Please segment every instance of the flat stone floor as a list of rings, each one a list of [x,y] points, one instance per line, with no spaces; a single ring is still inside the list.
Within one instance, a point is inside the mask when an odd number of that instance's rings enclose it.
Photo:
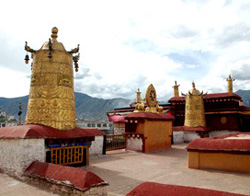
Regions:
[[[146,181],[157,182],[167,184],[181,185],[225,191],[235,193],[247,194],[250,195],[250,174],[243,173],[227,172],[212,170],[207,170],[187,169],[187,153],[185,149],[186,144],[182,144],[178,145],[173,145],[171,149],[146,154],[133,152],[131,151],[119,150],[110,152],[106,155],[97,157],[90,157],[90,166],[82,167],[82,168],[93,172],[109,183],[108,191],[110,196],[117,196],[124,195],[141,183]],[[57,195],[17,180],[8,176],[5,174],[0,173],[0,196],[46,196]]]
[[[58,194],[54,194],[46,190],[40,189],[39,188],[18,180],[7,175],[2,173],[0,173],[0,196],[59,196]]]
[[[141,183],[146,181],[157,182],[167,184],[180,185],[203,188],[231,192],[233,193],[250,194],[250,174],[243,173],[227,172],[212,170],[206,170],[190,169],[187,167],[188,155],[186,149],[185,151],[186,144],[181,144],[179,145],[173,145],[171,149],[161,151],[147,154],[132,152],[131,151],[127,152],[124,150],[113,151],[104,156],[98,157],[92,157],[90,160],[90,166],[84,168],[95,173],[109,183],[109,195],[113,196],[124,195]]]

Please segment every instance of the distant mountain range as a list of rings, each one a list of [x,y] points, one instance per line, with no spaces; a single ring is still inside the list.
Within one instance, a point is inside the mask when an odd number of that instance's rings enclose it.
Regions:
[[[239,90],[234,93],[238,94],[243,100],[244,107],[245,106],[250,106],[250,90]]]
[[[94,121],[107,121],[108,119],[106,114],[108,111],[112,111],[115,108],[128,107],[131,102],[131,100],[121,98],[107,99],[94,98],[85,94],[75,92],[75,96],[76,112],[77,119],[80,119]],[[23,96],[25,97],[9,98],[0,98],[0,108],[4,110],[5,110],[7,115],[14,115],[17,120],[18,118],[19,104],[21,101],[23,110],[22,119],[23,120],[25,120],[26,113],[28,100],[28,96]],[[242,97],[245,106],[250,106],[250,90],[239,90],[235,93]]]
[[[89,96],[85,94],[75,92],[75,96],[76,112],[77,119],[80,119],[94,121],[107,121],[108,119],[106,114],[108,111],[112,111],[114,108],[127,107],[128,107],[131,101],[130,100],[121,98],[107,99],[94,98]],[[20,101],[22,104],[22,120],[25,120],[26,112],[27,110],[28,96],[23,96],[25,97],[9,98],[0,98],[0,108],[4,110],[5,110],[7,115],[14,115],[16,119],[18,119],[19,105]]]

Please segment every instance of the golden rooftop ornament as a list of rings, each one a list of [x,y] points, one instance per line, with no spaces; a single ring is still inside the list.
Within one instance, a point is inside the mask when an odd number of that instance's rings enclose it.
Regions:
[[[139,87],[138,90],[136,93],[136,103],[140,103],[141,101],[141,93]]]
[[[74,95],[74,85],[72,64],[74,60],[76,72],[78,70],[78,66],[77,62],[79,59],[79,45],[74,49],[70,51],[66,51],[62,43],[57,41],[57,36],[58,30],[55,26],[52,30],[51,40],[43,44],[41,48],[37,51],[30,48],[26,41],[25,50],[31,53],[33,58],[33,64],[32,69],[30,90],[28,106],[25,124],[40,124],[63,130],[70,130],[76,128],[75,102]],[[78,53],[74,56],[71,54]]]
[[[179,86],[181,85],[177,85],[177,81],[175,81],[175,85],[173,86],[174,90],[174,97],[179,97]]]
[[[138,101],[135,107],[134,113],[135,112],[144,112],[159,113],[163,113],[163,107],[161,106],[159,106],[159,102],[157,101],[156,92],[156,91],[153,85],[151,84],[150,84],[147,89],[145,98],[143,99],[140,98],[141,93],[138,88],[137,95],[137,100],[135,101]],[[147,106],[145,111],[145,99]],[[139,99],[141,99],[141,100],[139,103]]]
[[[228,87],[228,93],[233,93],[233,81],[236,80],[231,78],[231,74],[230,73],[228,79],[227,77]]]

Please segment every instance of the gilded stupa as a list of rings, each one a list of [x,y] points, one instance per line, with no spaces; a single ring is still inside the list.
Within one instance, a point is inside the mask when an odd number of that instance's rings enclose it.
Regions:
[[[62,43],[57,41],[57,36],[58,30],[55,26],[52,30],[51,40],[43,44],[41,48],[37,51],[30,48],[26,41],[25,50],[31,53],[33,60],[32,69],[29,98],[25,125],[26,124],[37,124],[44,125],[61,130],[70,130],[76,128],[76,120],[75,107],[74,90],[73,69],[72,65],[74,60],[75,66],[75,70],[78,71],[78,66],[77,62],[79,58],[79,46],[71,51],[66,51]],[[28,53],[25,58],[27,64],[29,60]],[[78,53],[77,55],[73,56],[74,53]]]
[[[192,85],[193,87],[185,96],[185,119],[184,126],[193,127],[205,127],[206,125],[204,109],[203,96],[204,94],[195,88],[195,84],[193,81]]]

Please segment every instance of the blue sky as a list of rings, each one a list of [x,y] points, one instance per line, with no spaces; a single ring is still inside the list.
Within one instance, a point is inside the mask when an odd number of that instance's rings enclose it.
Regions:
[[[144,97],[147,88],[151,83],[155,86],[158,98],[162,101],[167,101],[173,94],[173,87],[175,79],[180,85],[180,91],[185,93],[192,87],[191,82],[195,81],[197,89],[210,93],[226,92],[227,88],[226,79],[230,73],[235,80],[234,85],[234,91],[241,89],[250,89],[250,2],[242,0],[201,0],[182,0],[120,1],[116,0],[88,1],[79,0],[65,1],[26,1],[9,0],[1,2],[0,23],[0,80],[1,84],[0,91],[0,97],[15,97],[27,95],[29,91],[30,77],[31,72],[30,65],[26,65],[23,60],[25,55],[24,46],[26,40],[33,49],[39,49],[50,36],[52,27],[56,26],[59,30],[58,35],[58,41],[62,42],[68,51],[80,44],[81,57],[79,63],[80,68],[78,73],[75,73],[75,91],[85,93],[91,96],[103,98],[112,98],[119,97],[135,99],[135,91],[140,88]]]

